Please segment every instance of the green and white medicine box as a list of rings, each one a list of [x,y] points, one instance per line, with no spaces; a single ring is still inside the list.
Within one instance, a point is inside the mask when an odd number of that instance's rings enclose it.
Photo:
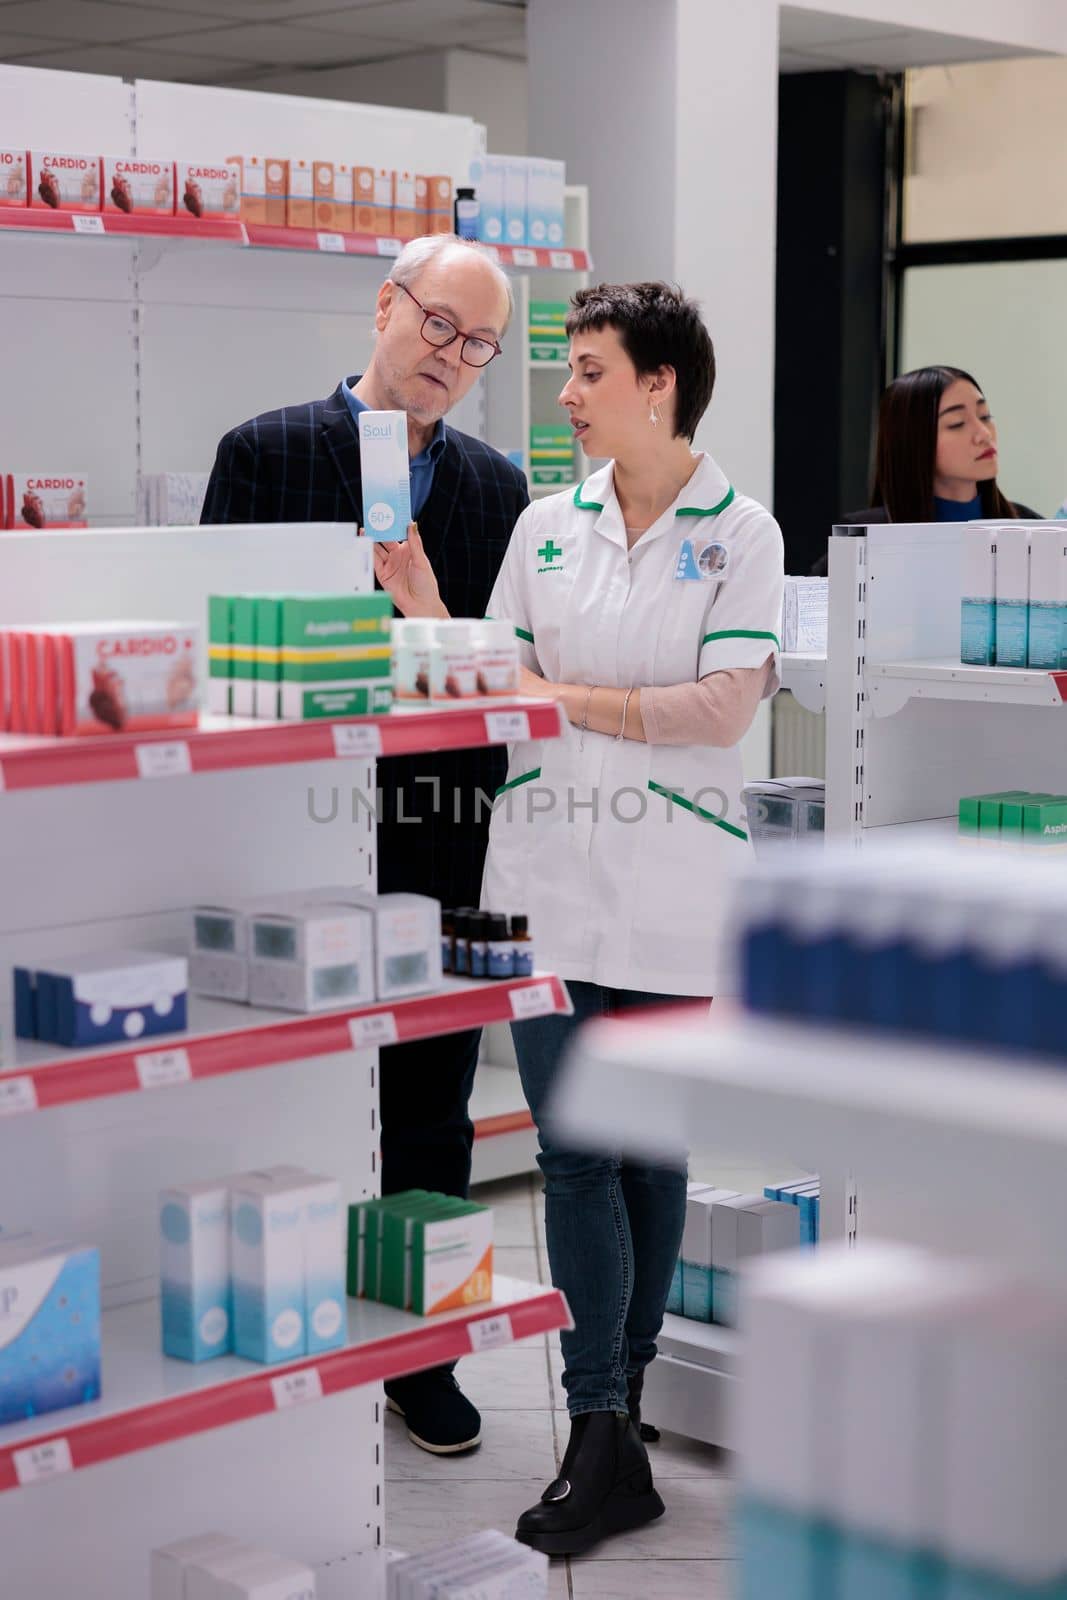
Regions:
[[[231,690],[233,662],[233,598],[225,595],[210,595],[208,601],[209,622],[208,629],[208,709],[212,714],[229,715],[232,711]]]

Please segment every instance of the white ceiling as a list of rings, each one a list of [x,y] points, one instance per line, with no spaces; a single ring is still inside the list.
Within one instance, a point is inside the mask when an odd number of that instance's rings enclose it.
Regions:
[[[297,69],[324,69],[377,62],[452,46],[517,57],[525,56],[525,0],[0,0],[0,61],[62,69],[217,84],[270,84],[272,77]],[[1003,47],[784,6],[781,15],[780,63],[783,71],[798,72],[838,69],[883,70],[987,58],[1011,53]]]
[[[1009,47],[936,33],[853,19],[783,6],[780,15],[780,70],[784,72],[824,71],[837,69],[899,71],[914,67],[998,58],[1025,53],[1012,51]]]
[[[329,68],[384,60],[452,45],[519,57],[525,54],[525,0],[308,0],[0,0],[0,61],[42,67],[214,84],[269,83],[272,74],[299,68]]]

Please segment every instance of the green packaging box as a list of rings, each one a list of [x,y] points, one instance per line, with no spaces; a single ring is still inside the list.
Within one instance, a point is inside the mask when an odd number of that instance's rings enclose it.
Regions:
[[[350,680],[391,676],[392,601],[386,593],[364,595],[289,597],[280,599],[279,632],[280,682],[320,683],[329,679]]]
[[[208,673],[208,710],[214,714],[229,715],[233,711],[231,687],[233,661],[233,597],[222,595],[210,595],[208,601]]]
[[[531,469],[531,480],[534,485],[553,485],[566,486],[571,484],[574,480],[574,474],[573,463],[566,466],[536,466]]]
[[[258,595],[236,595],[231,599],[232,639],[231,701],[233,714],[250,717],[255,715],[256,646],[257,642],[256,628]]]
[[[492,1215],[490,1209],[477,1203],[436,1196],[429,1204],[412,1206],[401,1212],[392,1209],[385,1211],[382,1232],[381,1299],[386,1303],[422,1316],[490,1299],[492,1291]]]
[[[431,1198],[428,1190],[411,1190],[392,1196],[365,1200],[348,1206],[347,1266],[347,1292],[350,1297],[377,1298],[377,1278],[367,1272],[367,1242],[377,1238],[378,1216],[386,1207],[407,1201]]]
[[[331,679],[321,683],[283,682],[280,686],[280,717],[284,720],[310,720],[354,716],[381,715],[390,711],[393,698],[392,682],[381,683],[359,679],[346,681]]]
[[[1067,796],[1049,800],[1033,799],[1023,804],[1022,829],[1023,844],[1047,846],[1067,845]]]
[[[1015,799],[1003,801],[1000,808],[1000,837],[1006,839],[1010,839],[1017,843],[1021,842],[1022,836],[1024,809],[1028,804],[1056,801],[1062,797],[1051,794],[1029,792]]]
[[[999,832],[1002,802],[1026,799],[1029,791],[1013,790],[975,796],[962,797],[959,802],[958,819],[960,832],[977,834],[980,830]]]
[[[553,301],[531,300],[529,306],[530,326],[539,325],[565,330],[565,323],[570,310],[569,301]]]
[[[565,367],[567,363],[567,356],[568,344],[566,340],[557,344],[546,342],[538,338],[537,342],[531,341],[529,348],[529,354],[531,362]]]

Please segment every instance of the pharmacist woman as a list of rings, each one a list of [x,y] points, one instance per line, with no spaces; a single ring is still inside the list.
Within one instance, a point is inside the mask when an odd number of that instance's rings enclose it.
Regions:
[[[568,318],[571,376],[559,398],[587,455],[608,461],[577,488],[530,505],[517,522],[490,604],[490,615],[512,621],[522,644],[524,692],[561,701],[569,723],[564,738],[515,746],[491,826],[482,904],[493,909],[528,910],[539,964],[567,980],[575,1015],[528,1020],[513,1030],[524,1090],[539,1130],[551,1279],[567,1296],[576,1327],[561,1335],[571,1435],[559,1474],[518,1523],[517,1538],[553,1555],[571,1554],[659,1516],[664,1510],[637,1425],[644,1368],[652,1360],[684,1227],[685,1172],[558,1146],[544,1114],[562,1056],[577,1026],[588,1019],[688,997],[713,998],[722,983],[730,883],[747,856],[739,744],[762,698],[776,691],[783,570],[782,536],[771,514],[733,488],[713,458],[691,447],[716,379],[713,345],[695,304],[665,284],[645,283],[582,289]],[[418,544],[374,551],[380,579],[406,614],[441,615]]]

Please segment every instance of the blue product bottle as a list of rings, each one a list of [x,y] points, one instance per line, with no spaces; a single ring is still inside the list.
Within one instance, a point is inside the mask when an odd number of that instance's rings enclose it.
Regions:
[[[488,976],[488,958],[487,935],[489,919],[485,913],[475,912],[468,919],[469,961],[469,976],[481,979]]]
[[[442,910],[441,916],[442,972],[447,974],[452,972],[453,968],[454,948],[454,919],[455,913],[451,910]]]
[[[480,236],[480,205],[473,187],[461,187],[456,190],[454,209],[454,224],[456,234],[461,238],[477,241]]]
[[[500,914],[492,914],[488,917],[487,952],[487,976],[496,979],[505,979],[514,976],[513,946],[509,934],[507,917]]]
[[[516,977],[527,977],[533,975],[535,966],[533,942],[529,932],[528,919],[527,915],[514,915],[511,920],[512,975]]]
[[[471,973],[469,938],[470,912],[457,910],[454,917],[454,938],[453,969],[454,975],[470,977]]]

